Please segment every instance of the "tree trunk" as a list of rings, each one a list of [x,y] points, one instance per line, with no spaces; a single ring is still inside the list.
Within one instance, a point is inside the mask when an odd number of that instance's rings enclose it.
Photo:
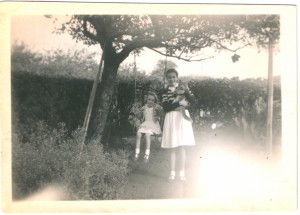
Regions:
[[[104,65],[102,79],[98,86],[94,105],[91,117],[91,123],[89,131],[89,135],[91,140],[97,140],[101,141],[107,118],[109,112],[113,94],[115,86],[117,82],[117,73],[120,63],[114,59],[116,57],[111,54],[107,53],[104,61]]]

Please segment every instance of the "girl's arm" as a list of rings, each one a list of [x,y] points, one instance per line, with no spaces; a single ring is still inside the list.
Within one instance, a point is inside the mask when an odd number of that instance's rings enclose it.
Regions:
[[[145,106],[141,106],[143,107],[139,108],[137,114],[136,112],[136,116],[139,120],[143,121],[144,117],[144,112]]]
[[[169,112],[174,110],[180,106],[179,102],[178,101],[174,103],[170,102],[163,102],[163,108],[165,112]]]
[[[175,110],[176,108],[180,106],[179,102],[177,101],[173,103],[173,101],[170,101],[168,98],[167,92],[165,92],[162,96],[162,103],[163,109],[165,112],[169,112]]]
[[[163,113],[162,107],[160,105],[156,104],[154,107],[154,120],[159,122],[162,116],[162,111]]]

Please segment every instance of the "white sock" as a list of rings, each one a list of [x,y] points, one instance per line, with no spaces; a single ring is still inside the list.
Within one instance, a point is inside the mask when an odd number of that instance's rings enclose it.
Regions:
[[[182,170],[181,172],[180,170],[180,174],[179,172],[180,176],[185,176],[184,170]]]
[[[175,171],[171,171],[170,174],[170,175],[175,176],[176,172],[175,174]]]
[[[138,154],[140,153],[140,149],[135,149],[135,153]]]
[[[148,155],[150,154],[150,149],[146,149],[145,154]]]

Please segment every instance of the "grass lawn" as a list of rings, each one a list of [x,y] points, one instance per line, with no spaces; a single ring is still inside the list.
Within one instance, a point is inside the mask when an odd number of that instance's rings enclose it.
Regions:
[[[186,150],[186,175],[187,179],[184,183],[176,179],[172,184],[167,181],[169,170],[169,150],[161,148],[159,140],[154,138],[152,142],[150,158],[149,163],[144,163],[142,158],[135,163],[131,157],[129,164],[131,170],[127,177],[124,190],[117,200],[127,200],[120,206],[116,201],[116,205],[123,209],[130,206],[135,211],[145,210],[149,212],[154,211],[184,211],[192,209],[194,211],[267,211],[290,210],[296,208],[296,190],[289,178],[284,175],[281,166],[280,148],[274,144],[274,152],[271,158],[268,156],[261,145],[249,142],[240,136],[221,129],[213,129],[204,130],[194,129],[195,133],[196,145],[187,147]],[[46,188],[43,191],[29,197],[25,200],[69,200],[68,193],[55,184]],[[127,149],[131,148],[133,156],[135,145],[135,137],[129,137],[124,143]],[[143,157],[144,147],[144,140],[142,140],[141,149],[141,158]],[[142,200],[154,200],[154,205]],[[139,201],[126,201],[128,200],[141,200]]]
[[[150,159],[149,163],[144,163],[142,159],[136,162],[132,161],[130,163],[132,170],[128,177],[123,196],[119,199],[127,200],[130,199],[134,200],[143,199],[197,199],[202,200],[212,205],[220,203],[226,207],[236,207],[237,202],[239,207],[247,208],[250,210],[262,207],[282,207],[284,197],[284,185],[281,177],[279,168],[280,158],[276,152],[272,157],[268,157],[264,151],[264,149],[257,144],[252,144],[234,136],[230,133],[218,129],[202,132],[195,132],[196,146],[187,147],[186,152],[186,175],[187,179],[184,183],[177,179],[172,183],[168,183],[167,179],[169,172],[169,158],[168,149],[160,149],[160,143],[156,141],[152,142]],[[134,136],[129,142],[134,146]],[[145,150],[141,149],[142,154]]]

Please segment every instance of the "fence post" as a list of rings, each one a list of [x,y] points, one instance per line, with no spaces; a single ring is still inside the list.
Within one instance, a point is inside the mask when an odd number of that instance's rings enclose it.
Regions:
[[[96,75],[90,95],[88,106],[86,112],[84,121],[82,129],[83,133],[83,138],[81,146],[80,153],[82,152],[85,140],[87,134],[90,117],[94,101],[97,88],[98,83],[101,78],[102,65],[104,60],[104,56],[105,52],[106,42],[105,42],[102,54],[100,61],[99,68]]]
[[[272,132],[273,112],[273,45],[271,39],[268,45],[268,95],[267,114],[267,142],[266,147],[267,145],[267,151],[269,157],[270,155],[271,157],[273,148],[272,143]]]

